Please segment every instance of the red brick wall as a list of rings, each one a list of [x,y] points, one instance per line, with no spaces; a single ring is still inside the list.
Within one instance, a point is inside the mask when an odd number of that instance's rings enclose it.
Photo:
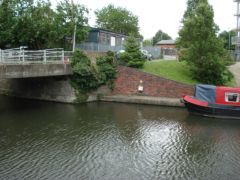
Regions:
[[[193,95],[194,91],[194,87],[193,86],[180,83],[160,77],[139,71],[139,70],[132,68],[124,67],[122,66],[118,68],[118,76],[116,80],[115,81],[115,87],[113,91],[114,96],[115,95],[137,95],[141,94],[149,96],[164,97],[175,98],[179,98],[183,96],[184,95]],[[138,85],[140,84],[140,80],[142,80],[144,89],[142,93],[139,93],[137,89],[138,89]]]
[[[176,45],[158,45],[159,48],[166,49],[172,49],[170,48],[175,49],[176,47]]]

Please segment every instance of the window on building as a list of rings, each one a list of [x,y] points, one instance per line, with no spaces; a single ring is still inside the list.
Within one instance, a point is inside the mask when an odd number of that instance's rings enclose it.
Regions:
[[[111,39],[111,46],[115,46],[116,44],[116,38],[114,37],[109,38]]]
[[[225,93],[225,101],[228,102],[237,102],[235,103],[239,102],[239,94],[237,93]]]

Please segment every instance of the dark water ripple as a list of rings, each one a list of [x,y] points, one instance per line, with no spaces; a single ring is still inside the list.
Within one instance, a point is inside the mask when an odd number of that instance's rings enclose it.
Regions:
[[[129,179],[134,180],[149,179],[153,180],[164,179],[208,179],[240,179],[240,122],[236,121],[207,119],[190,116],[184,109],[120,104],[111,104],[99,103],[74,106],[6,98],[0,96],[0,179],[45,179],[68,180],[89,179],[99,179],[103,180],[116,179]]]

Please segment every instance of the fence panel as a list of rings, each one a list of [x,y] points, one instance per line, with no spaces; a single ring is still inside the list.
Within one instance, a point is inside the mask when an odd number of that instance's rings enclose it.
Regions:
[[[80,44],[79,45],[78,43],[76,47],[82,50],[89,52],[104,52],[111,51],[115,52],[123,49],[125,48],[122,46],[112,46],[103,44],[93,43],[89,43],[85,42]]]
[[[159,59],[161,55],[161,49],[157,47],[150,46],[146,46],[146,47],[141,48],[145,50],[147,50],[151,55],[152,53],[153,59]]]

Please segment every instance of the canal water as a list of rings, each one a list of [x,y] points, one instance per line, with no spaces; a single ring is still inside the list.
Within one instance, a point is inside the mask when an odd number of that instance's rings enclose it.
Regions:
[[[13,180],[35,179],[68,180],[88,179],[113,180],[132,180],[185,179],[201,179],[205,180],[216,179],[240,179],[240,121],[211,119],[189,116],[186,110],[181,108],[170,108],[157,106],[135,105],[115,103],[94,103],[78,105],[70,105],[0,97],[0,179]]]

